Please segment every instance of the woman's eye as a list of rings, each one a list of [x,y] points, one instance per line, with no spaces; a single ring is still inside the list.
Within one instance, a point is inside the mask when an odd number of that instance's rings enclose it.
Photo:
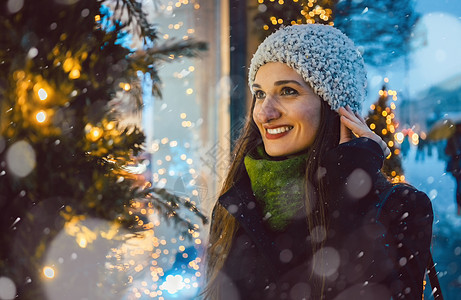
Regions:
[[[265,93],[263,91],[259,90],[255,92],[255,98],[257,99],[261,99],[265,98]]]
[[[288,87],[284,87],[283,89],[282,87],[281,95],[297,95],[298,93],[295,89]]]

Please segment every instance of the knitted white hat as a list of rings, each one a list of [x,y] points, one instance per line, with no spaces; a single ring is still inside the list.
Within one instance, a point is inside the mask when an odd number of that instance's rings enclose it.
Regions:
[[[351,40],[339,30],[328,25],[310,24],[283,27],[269,36],[260,44],[251,61],[248,78],[250,89],[253,84],[258,69],[263,65],[270,62],[282,62],[297,71],[303,78],[313,88],[314,92],[329,104],[334,111],[348,104],[354,111],[359,111],[366,95],[366,73],[363,59]]]

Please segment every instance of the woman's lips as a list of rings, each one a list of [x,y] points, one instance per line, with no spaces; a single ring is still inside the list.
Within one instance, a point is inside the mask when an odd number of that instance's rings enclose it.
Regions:
[[[267,139],[277,139],[282,137],[288,134],[293,128],[292,126],[279,126],[281,127],[269,128],[265,128],[265,135]]]

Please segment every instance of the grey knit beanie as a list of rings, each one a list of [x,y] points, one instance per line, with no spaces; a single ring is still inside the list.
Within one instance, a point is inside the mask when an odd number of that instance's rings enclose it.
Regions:
[[[297,71],[303,78],[313,88],[314,92],[329,104],[334,111],[348,104],[354,111],[359,111],[366,95],[366,73],[363,59],[351,40],[339,30],[327,25],[313,24],[285,26],[269,36],[260,44],[251,61],[248,78],[251,89],[258,69],[263,65],[270,62],[282,62]]]

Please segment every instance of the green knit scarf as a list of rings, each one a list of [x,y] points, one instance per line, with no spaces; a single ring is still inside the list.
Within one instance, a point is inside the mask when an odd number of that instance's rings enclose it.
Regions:
[[[307,152],[293,157],[280,159],[269,157],[265,152],[262,145],[244,158],[244,163],[251,182],[252,189],[255,196],[256,200],[262,203],[264,215],[272,229],[278,231],[285,229],[295,215],[304,205],[304,188],[305,166],[307,156]]]

